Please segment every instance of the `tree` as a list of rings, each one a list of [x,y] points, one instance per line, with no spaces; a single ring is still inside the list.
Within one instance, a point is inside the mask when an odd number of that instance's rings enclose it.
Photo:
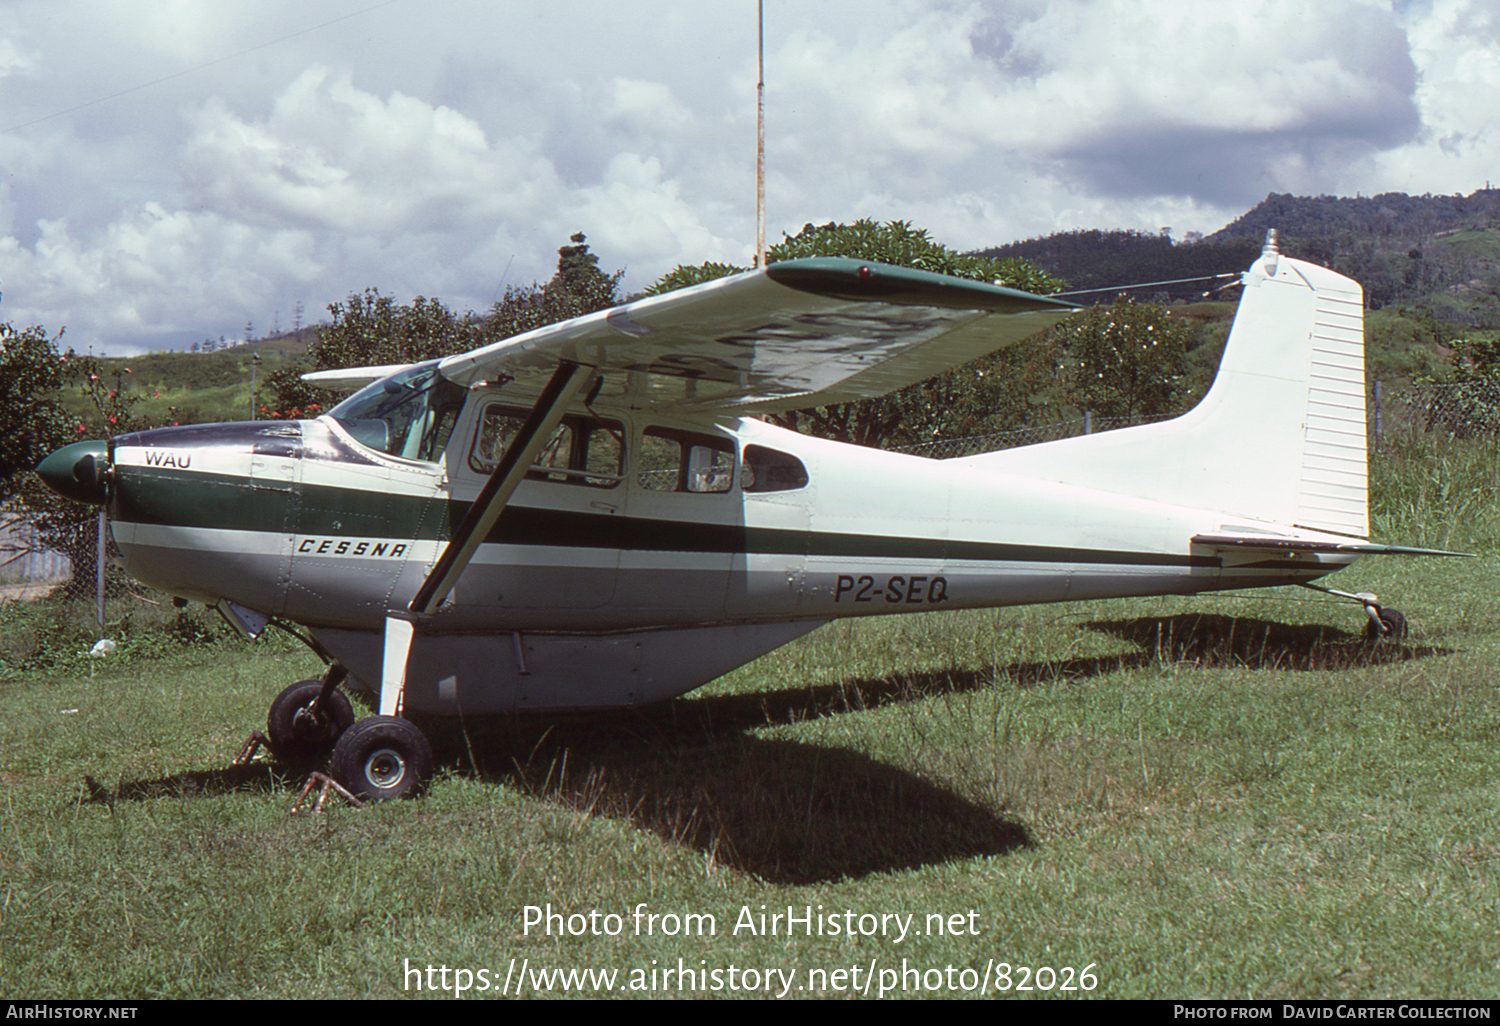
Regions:
[[[788,236],[767,251],[767,263],[813,257],[843,256],[1002,285],[1044,295],[1060,291],[1065,283],[1044,273],[1028,261],[1014,257],[997,259],[980,255],[960,253],[932,240],[926,230],[913,227],[910,222],[893,221],[883,224],[865,218],[850,224],[829,223],[817,226],[806,224],[796,236]],[[645,295],[654,295],[741,272],[746,269],[722,263],[705,263],[697,266],[679,265],[645,290]]]
[[[1177,413],[1187,397],[1187,353],[1191,331],[1182,318],[1173,318],[1161,305],[1138,304],[1122,296],[1109,306],[1095,306],[1054,331],[1054,343],[1060,348],[1066,399],[1075,407],[1099,416],[1124,418]]]
[[[819,226],[808,224],[795,236],[788,237],[767,252],[767,263],[809,257],[842,256],[928,271],[965,279],[988,282],[1039,294],[1050,294],[1064,288],[1063,282],[1046,274],[1028,262],[1015,258],[996,259],[979,255],[960,253],[932,240],[926,230],[913,227],[910,222],[894,221],[882,224],[864,218],[849,225],[830,223]]]
[[[590,252],[582,232],[571,236],[571,245],[560,247],[557,271],[547,284],[508,289],[486,317],[469,313],[458,317],[438,300],[420,296],[405,306],[372,287],[328,307],[334,321],[319,328],[317,339],[309,346],[308,355],[313,370],[414,363],[460,353],[536,328],[618,304],[618,286],[624,272],[607,275],[598,269],[598,258]],[[278,371],[266,380],[267,403],[260,408],[262,416],[294,419],[321,414],[330,402],[329,394],[300,380],[309,367],[297,366]]]
[[[575,233],[569,240],[574,244],[560,248],[558,266],[553,278],[544,285],[532,285],[521,289],[508,288],[502,300],[494,305],[485,320],[485,335],[492,342],[617,305],[621,301],[619,286],[624,274],[623,270],[607,275],[598,269],[598,257],[590,253],[583,233]]]
[[[47,509],[52,507],[52,493],[30,472],[43,457],[69,442],[83,438],[86,430],[81,420],[66,411],[60,394],[91,367],[91,361],[78,358],[71,352],[59,354],[56,344],[62,335],[50,336],[41,326],[18,330],[5,322],[0,325],[0,504],[8,508]]]
[[[1034,397],[1052,382],[1050,364],[1034,347],[1016,347],[890,394],[872,399],[774,414],[771,421],[818,436],[870,446],[906,445],[942,437],[1002,431],[1031,423]],[[767,263],[811,257],[843,256],[996,284],[1046,295],[1060,290],[1065,284],[1019,258],[996,259],[958,252],[932,240],[927,232],[901,220],[882,224],[866,219],[849,224],[808,225],[767,252]],[[742,270],[725,264],[678,266],[651,286],[646,294],[656,294],[719,278]]]
[[[57,349],[61,333],[52,337],[40,326],[17,331],[11,324],[0,324],[0,508],[25,515],[51,546],[72,553],[92,551],[96,519],[94,510],[53,493],[32,470],[44,457],[68,443],[88,439],[93,434],[81,418],[66,409],[62,392],[80,382],[108,425],[108,416],[128,412],[128,404],[121,405],[118,387],[113,397],[102,385],[97,361]],[[0,553],[0,562],[13,554]]]
[[[328,306],[333,323],[321,327],[307,354],[314,370],[409,364],[462,352],[484,344],[485,334],[475,317],[458,318],[438,300],[420,296],[403,306],[373,287]],[[259,409],[262,416],[287,419],[317,416],[330,404],[329,394],[300,380],[307,367],[291,366],[270,375],[266,382],[267,403]]]

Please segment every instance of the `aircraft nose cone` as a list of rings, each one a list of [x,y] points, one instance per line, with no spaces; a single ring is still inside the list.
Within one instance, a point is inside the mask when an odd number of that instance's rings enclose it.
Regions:
[[[108,468],[107,442],[102,440],[90,440],[70,444],[47,456],[36,468],[36,472],[50,488],[67,498],[91,504],[103,504],[107,499],[106,472]]]

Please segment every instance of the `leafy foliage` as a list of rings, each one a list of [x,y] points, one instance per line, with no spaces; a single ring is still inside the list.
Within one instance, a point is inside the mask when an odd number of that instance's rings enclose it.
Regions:
[[[315,370],[352,367],[411,364],[484,345],[484,334],[477,320],[456,318],[440,301],[419,296],[410,305],[401,305],[372,287],[359,294],[353,294],[345,301],[328,306],[334,322],[322,329],[307,353]],[[287,419],[318,416],[329,403],[326,392],[300,380],[306,368],[293,366],[272,374],[266,384],[272,398],[262,409],[263,416]]]
[[[842,256],[922,270],[970,280],[989,282],[1038,294],[1051,294],[1065,287],[1061,280],[1046,274],[1027,261],[1015,258],[998,259],[980,255],[960,253],[932,240],[926,230],[913,227],[910,222],[894,221],[882,224],[866,219],[846,225],[832,223],[819,226],[808,224],[795,236],[789,237],[767,252],[767,262],[813,257]]]
[[[679,265],[660,278],[645,290],[642,294],[647,296],[660,294],[674,291],[743,272],[745,268],[717,262],[706,262],[699,265]]]
[[[36,508],[50,505],[49,493],[29,471],[45,456],[61,446],[82,437],[82,423],[68,412],[61,401],[61,391],[88,370],[88,362],[70,353],[60,354],[56,346],[61,334],[51,337],[41,326],[20,330],[7,323],[0,325],[0,505]]]
[[[548,284],[508,289],[487,316],[456,315],[438,300],[419,296],[410,305],[401,305],[372,287],[329,306],[334,322],[321,328],[307,354],[313,370],[409,364],[463,352],[540,327],[617,305],[623,271],[607,275],[598,268],[598,257],[589,252],[584,234],[573,234],[570,245],[559,248],[558,270]],[[326,391],[310,386],[299,377],[310,368],[295,365],[272,374],[266,382],[270,400],[261,408],[263,416],[293,419],[320,415],[329,402]]]
[[[123,386],[127,368],[105,373],[98,360],[56,348],[61,335],[51,336],[39,326],[18,330],[9,324],[0,324],[0,507],[27,515],[51,546],[70,552],[93,549],[96,527],[95,510],[55,494],[31,471],[45,456],[71,442],[116,434],[141,427],[131,413],[137,399]],[[86,419],[67,406],[64,394],[79,388],[94,414]]]
[[[850,224],[805,225],[797,235],[788,237],[767,251],[767,264],[802,258],[841,256],[896,266],[908,267],[961,278],[998,284],[1039,294],[1051,294],[1065,287],[1062,281],[1044,273],[1025,260],[1011,257],[998,259],[980,255],[960,253],[932,240],[927,231],[902,220],[882,224],[866,218]],[[661,294],[741,272],[747,268],[712,262],[694,266],[680,264],[645,290],[646,295]]]
[[[1500,190],[1480,189],[1467,196],[1414,196],[1402,193],[1350,197],[1273,195],[1205,241],[1264,236],[1266,229],[1276,228],[1282,237],[1282,251],[1331,268],[1362,283],[1370,309],[1419,304],[1450,323],[1473,327],[1500,327],[1500,231]]]
[[[1096,306],[1054,330],[1054,341],[1061,351],[1067,400],[1075,407],[1106,417],[1148,416],[1178,412],[1187,391],[1187,357],[1190,329],[1182,318],[1174,318],[1161,306],[1136,303],[1122,296],[1109,306]]]
[[[870,446],[908,445],[937,437],[1000,431],[1028,423],[1032,414],[1032,397],[1051,376],[1047,361],[1034,346],[995,356],[879,398],[771,415],[774,422],[818,436]],[[864,218],[851,224],[809,225],[767,251],[767,262],[816,257],[843,256],[1002,285],[1044,295],[1058,291],[1065,283],[1016,258],[997,259],[958,252],[932,240],[927,232],[901,220],[883,224]],[[678,266],[647,289],[647,294],[659,294],[743,271],[727,264],[707,263],[696,266]]]

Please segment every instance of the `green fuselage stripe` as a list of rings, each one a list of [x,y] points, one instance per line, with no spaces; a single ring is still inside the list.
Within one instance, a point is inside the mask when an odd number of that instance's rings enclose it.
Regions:
[[[645,551],[834,557],[1214,568],[1222,565],[1217,557],[913,537],[788,530],[568,511],[510,505],[484,540],[494,544]],[[446,540],[471,503],[444,497],[407,496],[322,485],[292,485],[230,475],[120,467],[110,517],[119,522],[305,536]],[[1256,566],[1309,570],[1306,564],[1272,559]]]

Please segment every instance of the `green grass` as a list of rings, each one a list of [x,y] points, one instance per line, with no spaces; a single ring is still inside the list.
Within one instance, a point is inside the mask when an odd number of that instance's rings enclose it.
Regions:
[[[302,775],[264,762],[237,769],[229,761],[282,685],[318,672],[314,658],[285,644],[251,647],[220,638],[173,645],[171,613],[137,614],[121,659],[55,663],[9,676],[0,728],[0,991],[11,997],[415,997],[406,968],[449,967],[448,981],[499,986],[509,971],[614,970],[618,989],[683,964],[697,971],[783,971],[836,997],[849,985],[937,984],[940,996],[1009,962],[1013,984],[1037,983],[1034,968],[1090,970],[1096,996],[1234,998],[1480,997],[1500,990],[1500,814],[1496,814],[1499,624],[1494,530],[1479,496],[1447,525],[1440,502],[1471,492],[1483,459],[1458,451],[1439,461],[1436,483],[1382,484],[1383,541],[1479,547],[1481,560],[1368,560],[1332,580],[1347,591],[1376,591],[1413,621],[1406,645],[1366,645],[1358,607],[1298,590],[838,622],[678,701],[628,714],[427,722],[441,769],[426,799],[360,811],[335,802],[319,817],[287,817]],[[909,936],[765,936],[733,928],[763,911],[914,915]],[[621,916],[619,937],[527,929],[526,908]],[[639,906],[660,916],[714,915],[713,936],[637,935],[629,914]],[[12,613],[0,626],[7,644],[33,621]]]

